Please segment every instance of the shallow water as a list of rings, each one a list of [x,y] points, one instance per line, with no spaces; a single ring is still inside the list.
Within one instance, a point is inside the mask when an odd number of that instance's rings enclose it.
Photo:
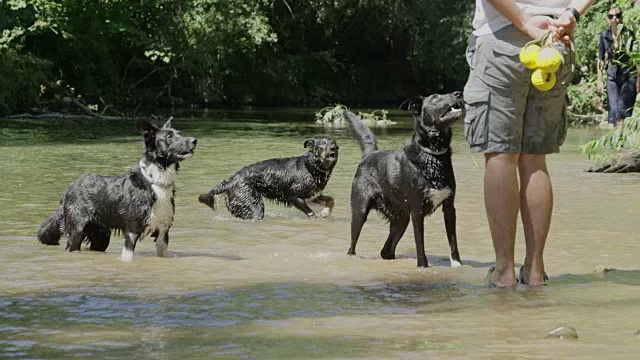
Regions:
[[[640,269],[637,261],[640,227],[640,174],[614,175],[584,173],[589,164],[578,147],[602,132],[592,128],[572,128],[562,153],[548,158],[556,196],[555,215],[546,251],[549,287],[488,290],[483,280],[494,258],[482,200],[482,156],[470,154],[462,138],[462,124],[455,124],[454,163],[458,185],[456,204],[462,267],[450,268],[441,211],[426,220],[426,249],[431,268],[417,269],[413,239],[410,230],[398,246],[398,260],[384,261],[378,256],[387,234],[387,224],[373,213],[364,228],[355,257],[345,255],[349,245],[349,196],[351,180],[360,157],[359,147],[343,129],[328,129],[314,123],[312,111],[270,110],[250,112],[213,112],[175,119],[174,126],[199,140],[195,156],[183,162],[177,185],[176,216],[169,247],[171,258],[156,258],[153,241],[139,242],[132,264],[118,261],[123,239],[115,237],[106,253],[67,253],[62,246],[47,247],[34,240],[39,225],[54,209],[65,187],[85,171],[117,176],[139,160],[143,146],[132,122],[13,120],[0,121],[0,159],[3,171],[0,207],[0,358],[142,357],[155,359],[192,358],[494,358],[538,358],[633,359],[639,352]],[[245,165],[264,159],[302,154],[304,138],[323,133],[333,134],[340,146],[339,160],[325,193],[337,199],[331,218],[308,219],[299,211],[268,203],[264,221],[246,222],[233,218],[224,207],[215,212],[197,202],[197,196]],[[411,119],[404,113],[391,113],[398,125],[376,131],[381,149],[400,147],[411,134]],[[561,324],[577,328],[579,340],[549,340],[544,335]],[[523,260],[525,246],[519,233],[516,257]],[[617,270],[595,275],[597,265]]]

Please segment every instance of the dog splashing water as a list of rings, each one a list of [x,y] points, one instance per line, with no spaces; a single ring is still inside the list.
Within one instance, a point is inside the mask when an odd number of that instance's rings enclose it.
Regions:
[[[232,177],[215,186],[207,193],[199,196],[199,201],[214,209],[216,208],[216,195],[227,194],[226,205],[233,216],[246,220],[258,220],[264,217],[264,206],[263,197],[288,206],[293,206],[304,213],[309,217],[314,217],[315,213],[309,208],[307,201],[324,205],[321,216],[328,216],[334,205],[334,199],[321,193],[327,184],[338,158],[338,145],[334,139],[327,137],[317,137],[305,140],[304,146],[309,151],[301,156],[265,160],[245,167],[236,172]]]

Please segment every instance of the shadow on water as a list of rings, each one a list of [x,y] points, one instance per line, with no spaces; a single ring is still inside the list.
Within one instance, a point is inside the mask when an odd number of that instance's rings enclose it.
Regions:
[[[484,262],[473,260],[466,259],[462,259],[463,265],[468,266],[475,268],[488,268],[495,265],[495,261],[490,261]],[[430,266],[434,265],[439,266],[450,266],[450,259],[447,257],[427,254],[428,256],[428,261],[430,262]],[[408,255],[404,254],[404,255],[397,256],[398,259],[403,258],[409,258],[416,259],[416,254]]]
[[[640,286],[640,270],[628,270],[608,269],[607,271],[590,274],[565,274],[550,278],[553,283],[564,284],[580,284],[603,283],[612,283],[624,285]]]
[[[451,284],[405,284],[399,285],[385,284],[366,286],[345,287],[323,284],[290,283],[286,284],[264,284],[251,287],[219,291],[202,291],[173,296],[149,297],[91,294],[50,293],[45,299],[40,295],[27,295],[0,299],[0,356],[41,358],[90,355],[127,356],[157,351],[164,356],[174,356],[188,347],[190,356],[196,356],[200,353],[235,356],[262,357],[260,356],[296,358],[302,352],[323,357],[345,356],[344,350],[367,353],[370,340],[357,336],[290,336],[260,330],[260,326],[286,327],[286,322],[329,317],[414,313],[431,304],[450,303],[452,299],[466,297],[470,291]],[[235,331],[250,325],[251,331]]]
[[[309,333],[305,335],[303,329],[325,318],[355,317],[365,320],[368,316],[405,315],[415,316],[464,312],[474,307],[483,307],[490,311],[495,308],[536,309],[557,306],[550,294],[554,291],[569,292],[579,287],[601,283],[640,285],[640,271],[612,270],[604,274],[563,275],[551,278],[551,286],[530,288],[522,286],[508,290],[490,289],[485,286],[459,283],[377,283],[368,285],[346,286],[301,283],[263,284],[233,289],[189,292],[184,294],[155,296],[118,295],[99,289],[90,294],[50,293],[45,298],[40,294],[0,298],[0,357],[52,358],[70,356],[131,356],[136,355],[169,357],[178,355],[187,348],[191,357],[199,354],[253,358],[267,357],[294,358],[302,353],[316,357],[344,356],[343,348],[364,356],[369,353],[374,342],[379,356],[380,338]],[[303,322],[298,335],[279,334],[272,329],[286,329],[292,322]],[[405,342],[406,350],[429,350],[427,342]],[[455,343],[431,344],[436,348],[451,349]]]

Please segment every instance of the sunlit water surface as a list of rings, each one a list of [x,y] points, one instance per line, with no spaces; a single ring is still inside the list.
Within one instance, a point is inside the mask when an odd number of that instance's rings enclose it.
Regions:
[[[2,186],[0,203],[0,358],[140,357],[158,359],[193,358],[467,358],[522,359],[533,358],[636,359],[640,351],[640,268],[637,257],[640,252],[640,174],[610,175],[584,173],[589,164],[578,147],[603,131],[572,127],[562,153],[548,158],[555,191],[555,215],[545,255],[551,285],[541,288],[489,289],[483,280],[494,259],[482,198],[483,157],[470,154],[462,138],[462,124],[456,124],[453,157],[458,186],[456,202],[462,268],[449,268],[447,243],[441,211],[426,220],[426,249],[431,268],[417,269],[412,231],[407,231],[397,250],[398,260],[384,261],[379,256],[389,226],[373,213],[366,224],[354,258],[346,255],[349,244],[349,187],[361,154],[357,143],[342,129],[325,128],[313,122],[312,111],[269,110],[249,112],[213,112],[174,119],[174,126],[199,140],[195,156],[183,162],[177,185],[176,215],[169,245],[171,258],[157,258],[152,240],[139,243],[132,264],[118,260],[123,240],[117,235],[106,253],[67,253],[62,246],[43,246],[34,239],[39,224],[52,213],[68,184],[85,172],[117,176],[141,158],[142,141],[132,122],[18,120],[0,121],[0,152]],[[309,136],[331,133],[340,145],[339,160],[325,193],[336,198],[334,213],[327,219],[306,219],[302,212],[268,203],[264,221],[248,222],[233,218],[223,206],[216,213],[198,202],[196,197],[243,166],[263,159],[303,154],[303,141]],[[400,147],[411,134],[411,119],[404,113],[390,114],[399,124],[376,131],[381,149]],[[560,325],[575,327],[578,340],[544,339],[547,333]],[[517,240],[517,260],[523,261],[524,245],[521,230]],[[598,266],[615,269],[602,275],[593,272]]]

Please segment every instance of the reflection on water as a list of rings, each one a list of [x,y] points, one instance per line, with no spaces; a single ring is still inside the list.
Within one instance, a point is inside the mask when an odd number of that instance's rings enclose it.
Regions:
[[[454,163],[458,185],[456,201],[460,250],[464,267],[449,268],[447,240],[440,211],[426,220],[426,248],[431,268],[415,268],[415,250],[410,230],[397,247],[398,260],[382,261],[379,255],[389,226],[374,214],[364,227],[356,258],[345,255],[349,245],[349,193],[361,150],[344,129],[325,128],[314,123],[312,111],[209,112],[204,116],[176,118],[173,126],[199,139],[195,156],[183,162],[177,185],[176,220],[171,232],[170,259],[158,259],[152,241],[140,242],[132,264],[122,264],[118,259],[123,240],[115,236],[107,253],[64,253],[63,248],[38,245],[34,236],[40,223],[52,212],[66,186],[86,171],[116,176],[138,161],[143,147],[133,122],[86,121],[4,120],[0,123],[0,144],[3,188],[0,198],[0,358],[139,357],[156,359],[189,358],[517,358],[635,358],[640,348],[635,332],[640,329],[636,314],[640,303],[640,271],[637,266],[638,221],[638,175],[585,174],[588,164],[577,147],[599,134],[599,129],[581,128],[572,130],[562,153],[548,158],[556,195],[555,217],[547,248],[546,263],[551,280],[549,287],[490,290],[483,280],[494,260],[482,199],[482,157],[470,154],[462,139],[462,124],[455,124]],[[337,199],[333,215],[327,219],[306,219],[299,211],[267,203],[265,221],[247,222],[233,218],[224,207],[215,212],[197,202],[197,196],[244,165],[263,159],[302,154],[304,138],[329,133],[340,143],[340,158],[325,192]],[[375,129],[381,149],[400,147],[410,135],[412,123],[404,112],[389,114],[398,124],[387,129]],[[544,339],[546,333],[560,325],[576,327],[580,339],[571,342]],[[524,258],[523,240],[519,234],[516,258]],[[616,269],[605,273],[593,273],[596,266]]]

